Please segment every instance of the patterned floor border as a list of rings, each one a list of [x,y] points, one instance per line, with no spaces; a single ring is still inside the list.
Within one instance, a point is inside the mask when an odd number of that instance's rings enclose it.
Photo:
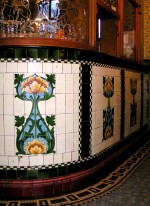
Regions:
[[[109,175],[104,179],[97,183],[85,189],[79,191],[64,195],[56,197],[43,199],[33,200],[26,200],[6,201],[0,201],[0,206],[77,206],[97,199],[107,194],[121,186],[127,179],[136,169],[143,161],[146,158],[150,151],[150,141],[149,141],[121,165]]]

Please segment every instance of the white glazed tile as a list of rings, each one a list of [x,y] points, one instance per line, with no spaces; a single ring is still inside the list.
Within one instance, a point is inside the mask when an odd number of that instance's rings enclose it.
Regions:
[[[126,70],[125,71],[125,78],[130,78],[131,76],[131,72],[130,72]]]
[[[4,92],[4,75],[2,74],[0,74],[0,79],[1,85],[0,90],[0,94],[3,94]]]
[[[50,165],[54,164],[54,154],[48,154],[44,155],[44,165]]]
[[[110,76],[110,72],[109,74],[106,67],[98,67],[97,69],[97,73],[96,71],[97,75],[100,75],[106,77]]]
[[[73,130],[74,132],[78,132],[79,130],[79,113],[74,113],[73,118]]]
[[[73,108],[74,110],[73,103],[74,103],[73,100],[73,94],[66,94],[66,113],[73,113]]]
[[[130,91],[125,91],[125,104],[131,104],[132,102],[133,97]]]
[[[98,66],[92,66],[92,75],[98,75]]]
[[[33,156],[29,156],[30,167],[31,166],[36,166],[43,165],[43,155],[31,155]]]
[[[29,166],[29,156],[27,155],[19,155],[18,158],[18,163],[19,167],[24,166],[24,167]]]
[[[66,135],[68,133],[72,133],[73,131],[73,115],[71,114],[66,114]]]
[[[10,73],[14,73],[18,71],[17,67],[18,67],[17,63],[15,62],[8,62],[7,65],[7,72]]]
[[[73,97],[73,103],[74,105],[73,104],[74,113],[79,113],[79,94],[74,94]]]
[[[18,72],[21,73],[27,73],[28,63],[24,62],[19,62],[18,65]]]
[[[74,89],[74,93],[79,93],[79,74],[75,74],[73,80]]]
[[[108,98],[104,97],[105,96],[101,93],[99,93],[95,95],[95,110],[98,111],[96,110],[101,110],[102,108],[102,110],[107,108],[108,104]]]
[[[54,157],[54,164],[61,164],[62,162],[62,154],[55,154]]]
[[[107,148],[107,141],[106,140],[102,142],[99,146],[99,151],[98,152],[102,151]]]
[[[125,78],[125,91],[129,91],[130,93],[130,79],[129,78]]]
[[[98,105],[98,101],[97,104],[97,108],[99,109],[106,110],[108,106],[108,98],[104,97],[104,95],[101,95],[101,101],[99,103],[99,107]],[[113,100],[111,96],[110,101],[112,101]]]
[[[95,129],[96,127],[96,112],[94,110],[92,113],[92,129]]]
[[[97,128],[103,125],[103,111],[101,110],[97,111],[96,110],[95,119],[95,127]]]
[[[10,156],[9,159],[9,166],[18,166],[18,157],[12,156]]]
[[[103,78],[104,77],[100,76],[93,75],[92,78],[92,92],[95,93],[102,93],[103,91]]]
[[[78,161],[79,157],[79,152],[77,151],[73,152],[72,153],[72,161]]]
[[[28,72],[34,73],[38,73],[42,72],[42,63],[40,62],[29,62],[28,65]]]
[[[110,69],[110,73],[112,77],[118,77],[119,75],[119,71],[118,73],[119,70],[112,68],[114,69]]]
[[[32,102],[30,101],[25,101],[25,115],[29,115],[31,111],[32,107]]]
[[[71,153],[70,152],[68,153],[64,153],[63,156],[63,163],[66,163],[71,161]]]
[[[54,97],[50,98],[50,99],[46,101],[46,115],[53,114],[55,114],[55,103],[56,99],[57,98]]]
[[[116,136],[120,135],[120,127],[121,123],[119,119],[118,121],[115,121],[114,128],[114,136]]]
[[[46,107],[46,102],[45,101],[42,101],[38,102],[38,104],[39,110],[41,115],[45,115]]]
[[[70,134],[66,134],[66,152],[70,152],[73,151],[74,138],[74,134],[72,133],[68,133]]]
[[[57,134],[64,134],[65,132],[65,117],[66,119],[65,114],[58,114],[60,115],[56,115],[56,130]]]
[[[13,105],[13,96],[11,95],[4,95],[4,114],[9,114],[9,115],[14,113],[14,111],[13,108],[14,110]]]
[[[72,66],[72,73],[77,74],[81,73],[80,72],[80,65],[78,64],[73,63]]]
[[[3,166],[8,166],[8,156],[0,156],[0,165]]]
[[[96,145],[101,143],[103,138],[103,128],[101,127],[97,128],[96,127],[95,134],[95,145]]]
[[[71,74],[66,74],[66,93],[73,93],[73,75]]]
[[[4,73],[4,94],[13,94],[14,88],[14,76],[15,75],[11,74],[6,73],[5,75]]]
[[[94,113],[96,110],[96,100],[95,102],[96,98],[96,93],[95,96],[93,93],[92,96],[92,103],[91,108]]]
[[[56,113],[58,114],[62,114],[63,113],[64,115],[65,111],[65,94],[57,94],[56,97]]]
[[[9,136],[5,135],[5,155],[15,155],[16,151],[15,150],[15,145],[14,147],[15,143],[14,136]]]
[[[0,155],[4,155],[4,144],[5,146],[4,141],[4,135],[2,136],[0,136],[0,149],[1,147],[0,151]],[[1,126],[0,125],[0,130],[1,130]],[[0,120],[0,122],[1,122],[1,121]],[[1,131],[0,132],[1,134]]]
[[[96,151],[95,146],[91,146],[91,154],[93,157],[96,153]]]
[[[57,155],[59,153],[65,153],[66,142],[66,138],[65,134],[59,134],[61,135],[57,135],[56,147],[56,151]]]
[[[79,133],[73,133],[73,151],[78,151],[79,149]]]
[[[114,91],[117,92],[115,91],[120,92],[121,90],[121,82],[120,77],[115,77],[114,82]]]
[[[0,114],[3,114],[4,112],[4,104],[3,100],[4,98],[3,97],[5,96],[1,95],[0,96]]]
[[[46,62],[47,63],[43,63],[43,73],[51,74],[52,72],[52,63]]]
[[[25,111],[24,113],[25,106],[25,102],[21,100],[18,98],[14,98],[14,113],[16,116],[23,115],[24,115]]]
[[[54,74],[58,74],[62,73],[62,63],[53,63],[52,67],[53,71]]]
[[[101,97],[103,97],[101,93],[97,93],[99,94],[93,94],[93,98],[95,105],[95,111],[102,109],[104,108],[101,106],[101,105],[104,98]]]
[[[71,64],[69,63],[63,63],[63,73],[71,73]]]
[[[115,92],[115,95],[114,93],[112,100],[113,98],[113,105],[111,102],[111,105],[112,107],[121,105],[121,96],[120,92]]]
[[[121,106],[116,106],[118,107],[114,107],[114,122],[120,120],[121,118]]]
[[[95,154],[96,154],[103,150],[103,147],[102,149],[101,144],[98,144],[95,148]]]
[[[96,140],[95,142],[96,136],[96,129],[92,129],[91,134],[91,145],[94,146],[95,146],[95,144]]]
[[[56,89],[56,94],[60,93],[62,93],[60,94],[65,93],[65,75],[63,74],[57,74],[56,77],[56,86],[55,91]]]
[[[0,117],[0,135],[4,135],[4,119],[2,118],[4,118],[1,114]]]
[[[11,116],[7,115],[9,116],[4,116],[4,130],[5,128],[4,132],[5,130],[5,135],[14,135],[15,128],[14,124],[15,126],[14,117],[15,116]]]
[[[0,73],[5,73],[6,71],[6,62],[0,62]]]

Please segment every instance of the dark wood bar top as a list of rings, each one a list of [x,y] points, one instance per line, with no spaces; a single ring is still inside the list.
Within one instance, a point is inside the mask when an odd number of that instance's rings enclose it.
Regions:
[[[88,44],[80,42],[70,40],[60,39],[41,38],[33,37],[7,37],[5,38],[0,38],[0,46],[9,46],[13,47],[13,46],[17,47],[24,46],[29,47],[27,46],[34,47],[46,47],[50,46],[59,47],[71,48],[78,49],[90,50],[94,50],[96,49]]]

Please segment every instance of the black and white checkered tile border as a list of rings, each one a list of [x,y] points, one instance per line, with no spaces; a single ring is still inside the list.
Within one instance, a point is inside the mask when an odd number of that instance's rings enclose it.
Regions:
[[[90,137],[92,137],[92,65],[90,65]],[[91,145],[93,144],[90,144],[90,155],[92,152],[92,150]],[[92,143],[92,138],[90,138],[90,143]]]
[[[79,160],[81,160],[82,159],[81,154],[81,127],[82,115],[81,117],[82,111],[82,101],[81,103],[82,95],[82,67],[80,66],[79,81]]]
[[[119,67],[114,66],[100,63],[88,61],[76,60],[65,60],[57,59],[59,60],[49,59],[44,59],[36,58],[38,59],[30,58],[24,58],[20,59],[16,58],[15,59],[7,58],[9,59],[2,58],[1,57],[0,62],[6,62],[4,63],[11,62],[19,62],[17,63],[24,62],[37,62],[46,63],[44,62],[51,63],[69,63],[74,64],[72,63],[81,64],[85,64],[93,66],[98,66],[105,67],[113,69],[119,69]],[[121,67],[120,69],[122,69]]]

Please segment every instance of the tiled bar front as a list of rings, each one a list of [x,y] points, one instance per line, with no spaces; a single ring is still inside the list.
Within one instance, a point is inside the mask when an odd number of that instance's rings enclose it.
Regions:
[[[112,59],[107,62],[107,58],[102,59],[100,54],[96,52],[92,52],[92,57],[88,52],[84,55],[84,50],[80,56],[80,51],[72,51],[44,48],[42,57],[39,49],[31,49],[30,52],[24,52],[25,48],[2,48],[3,52],[0,52],[0,79],[1,83],[0,92],[0,143],[1,147],[0,154],[0,196],[2,199],[44,197],[57,195],[76,190],[80,188],[84,185],[89,184],[105,176],[110,172],[110,168],[105,170],[105,174],[101,167],[113,159],[115,154],[131,141],[130,136],[136,141],[134,134],[147,127],[148,119],[148,74],[145,68],[138,65],[138,69],[130,64],[128,68]],[[96,176],[89,180],[92,175]]]

